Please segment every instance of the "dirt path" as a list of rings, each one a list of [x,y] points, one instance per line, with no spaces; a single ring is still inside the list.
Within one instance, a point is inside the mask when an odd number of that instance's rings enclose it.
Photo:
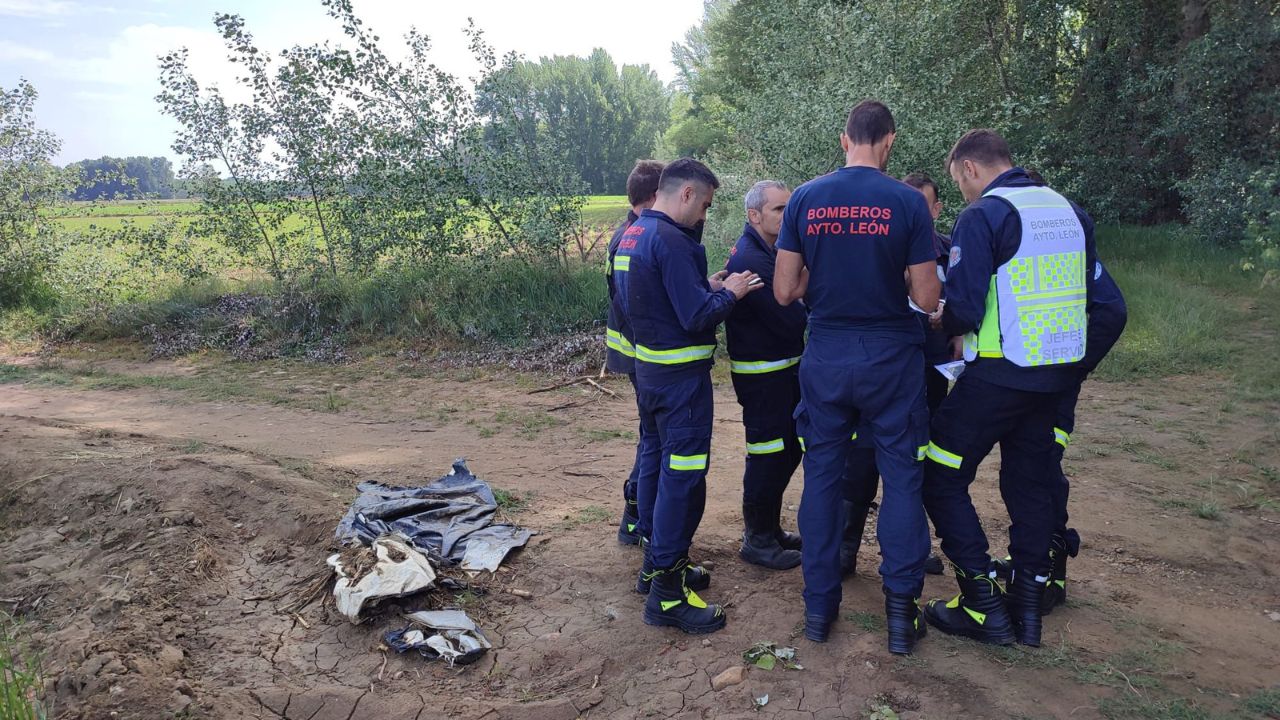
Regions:
[[[889,706],[902,718],[1002,717],[1159,718],[1251,717],[1241,703],[1280,678],[1280,586],[1280,479],[1276,408],[1235,404],[1213,380],[1181,378],[1146,385],[1089,385],[1068,462],[1074,516],[1087,545],[1072,566],[1071,602],[1046,621],[1046,646],[1038,651],[985,648],[932,633],[912,659],[895,659],[883,650],[874,541],[865,544],[858,576],[845,584],[844,618],[827,646],[794,637],[801,612],[799,572],[772,573],[737,562],[742,435],[730,388],[719,387],[708,508],[694,554],[716,565],[710,599],[730,603],[728,629],[703,639],[650,628],[640,622],[641,598],[630,591],[638,552],[613,542],[620,482],[631,460],[634,413],[626,386],[612,383],[620,397],[591,400],[575,387],[530,396],[537,379],[479,375],[468,380],[348,369],[337,386],[324,370],[293,367],[280,379],[268,372],[257,386],[280,406],[242,396],[197,400],[217,393],[147,389],[95,390],[27,381],[0,386],[0,609],[14,612],[44,654],[60,717],[356,718],[501,717],[865,717],[876,707]],[[463,606],[487,628],[498,647],[478,665],[458,670],[378,650],[382,631],[399,625],[394,605],[357,628],[316,602],[293,613],[284,609],[321,570],[335,524],[362,478],[412,483],[439,476],[460,455],[482,479],[529,499],[516,520],[542,533],[499,574],[454,597],[439,593],[429,602]],[[709,681],[756,641],[796,645],[803,671],[750,670],[744,683],[715,692]],[[994,547],[1004,544],[993,457],[974,486]],[[116,363],[110,370],[121,375],[192,375],[189,367]],[[337,393],[332,413],[301,409],[289,398]],[[952,595],[953,581],[930,577],[926,596]],[[770,702],[756,713],[752,699],[768,693]],[[532,600],[508,594],[510,587],[531,591]],[[799,480],[787,495],[798,502]]]

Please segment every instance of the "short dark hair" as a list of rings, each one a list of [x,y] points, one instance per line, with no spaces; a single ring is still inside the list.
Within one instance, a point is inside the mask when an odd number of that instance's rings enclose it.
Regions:
[[[1013,164],[1007,141],[993,129],[983,129],[973,129],[965,133],[955,144],[947,157],[946,166],[948,171],[954,163],[966,160],[989,166],[1001,163]]]
[[[706,185],[713,189],[720,188],[720,182],[713,172],[704,164],[690,157],[683,157],[668,164],[662,171],[658,189],[664,192],[673,192],[685,183],[691,181]]]
[[[927,186],[932,188],[935,199],[939,198],[939,188],[936,182],[928,175],[922,172],[915,172],[909,174],[902,179],[902,182],[918,190],[922,190]]]
[[[653,198],[657,191],[661,175],[665,166],[662,162],[654,160],[638,160],[628,176],[626,183],[626,189],[629,202],[632,206],[640,205]]]
[[[886,136],[896,132],[895,122],[892,114],[885,104],[877,100],[867,99],[854,106],[849,113],[844,132],[852,143],[862,145],[871,145],[877,143]]]

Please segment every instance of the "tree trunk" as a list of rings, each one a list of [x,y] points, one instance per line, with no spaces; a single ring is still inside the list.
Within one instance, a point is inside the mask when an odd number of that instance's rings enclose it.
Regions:
[[[1207,33],[1210,27],[1209,0],[1184,0],[1182,4],[1182,11],[1183,19],[1181,33],[1181,43],[1183,47]]]

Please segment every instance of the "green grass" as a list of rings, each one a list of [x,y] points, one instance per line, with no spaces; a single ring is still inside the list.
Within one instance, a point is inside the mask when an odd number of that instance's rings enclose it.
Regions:
[[[493,488],[493,493],[499,509],[510,514],[521,512],[527,509],[529,505],[529,501],[528,497],[520,494],[518,492],[499,488]]]
[[[590,505],[576,511],[569,515],[564,516],[563,520],[554,527],[560,530],[571,530],[589,524],[606,522],[609,518],[609,512],[603,507],[596,505]]]
[[[856,611],[845,614],[844,619],[860,628],[864,632],[871,633],[880,631],[884,629],[884,619],[879,615],[871,612]]]
[[[1233,391],[1240,399],[1280,400],[1280,366],[1269,349],[1279,345],[1280,289],[1260,287],[1261,275],[1240,271],[1241,252],[1197,242],[1173,226],[1098,228],[1098,252],[1126,296],[1130,319],[1124,335],[1098,371],[1102,379],[1129,380],[1199,372],[1208,369],[1224,371],[1234,382]]]
[[[0,717],[4,720],[42,720],[48,716],[41,700],[43,683],[39,662],[22,648],[16,635],[17,626],[13,619],[5,613],[0,613]]]
[[[1271,718],[1280,717],[1280,686],[1273,688],[1261,690],[1246,699],[1243,704],[1244,708],[1252,712]]]
[[[601,196],[589,196],[582,209],[583,223],[589,226],[608,225],[615,225],[623,220],[630,206],[626,196]]]

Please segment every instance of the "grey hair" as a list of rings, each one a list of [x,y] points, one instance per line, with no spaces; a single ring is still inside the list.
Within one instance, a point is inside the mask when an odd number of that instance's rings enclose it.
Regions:
[[[786,184],[775,180],[763,180],[754,184],[746,194],[745,199],[745,209],[761,211],[765,203],[765,192],[769,189],[778,189],[784,191],[790,190]]]

